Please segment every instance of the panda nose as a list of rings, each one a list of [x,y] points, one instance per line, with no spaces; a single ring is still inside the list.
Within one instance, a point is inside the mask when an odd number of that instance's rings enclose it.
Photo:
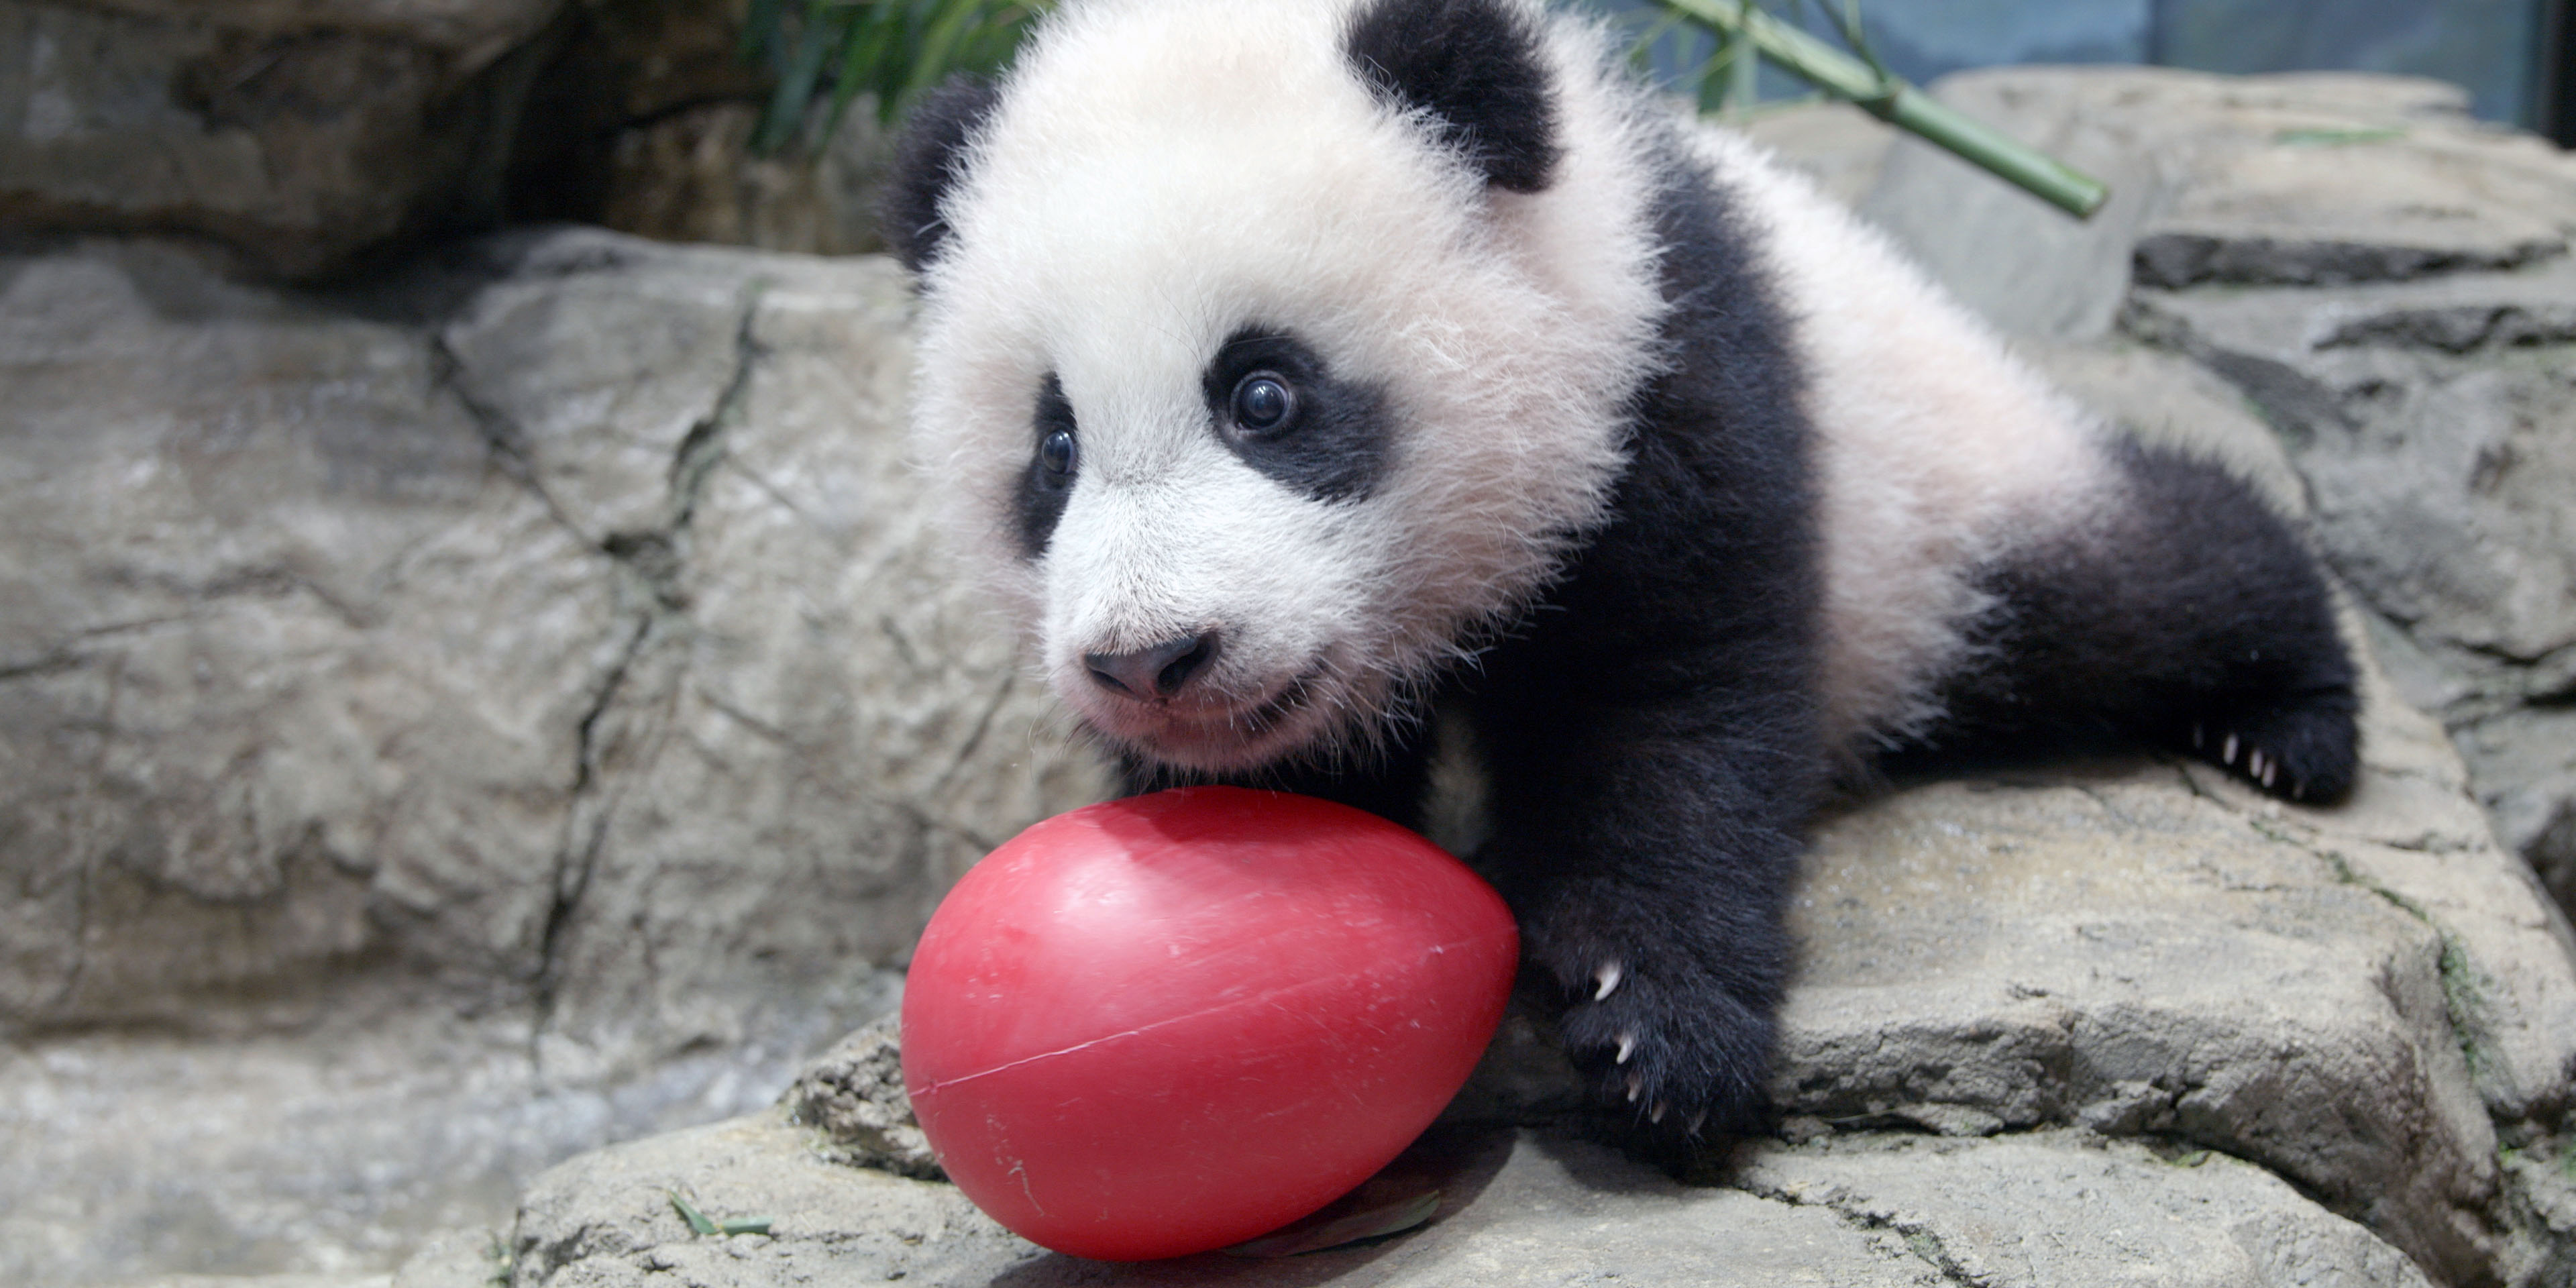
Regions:
[[[1120,653],[1085,653],[1084,660],[1092,679],[1106,689],[1140,699],[1173,696],[1213,661],[1219,651],[1219,636],[1213,631],[1190,637],[1179,638],[1136,651]]]

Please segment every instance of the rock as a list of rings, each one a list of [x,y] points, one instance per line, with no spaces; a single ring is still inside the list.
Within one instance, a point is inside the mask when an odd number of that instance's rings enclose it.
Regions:
[[[2363,788],[2334,812],[2275,806],[2193,766],[2131,759],[1906,785],[1825,820],[1799,916],[1805,953],[1778,1069],[1783,1131],[1673,1182],[1595,1144],[1545,1025],[1518,1015],[1422,1157],[1452,1181],[1440,1219],[1417,1234],[1280,1263],[1213,1259],[1120,1271],[1042,1254],[993,1227],[945,1186],[844,1163],[865,1156],[916,1167],[882,1031],[825,1057],[777,1109],[579,1156],[509,1201],[531,1171],[575,1151],[748,1109],[773,1097],[821,1037],[887,1012],[903,948],[956,871],[1022,822],[1101,792],[1100,769],[1044,730],[1048,704],[939,557],[892,431],[907,361],[901,279],[887,264],[665,247],[589,231],[518,234],[335,294],[246,289],[142,243],[0,259],[0,811],[0,1281],[50,1288],[172,1269],[369,1277],[400,1261],[399,1288],[691,1282],[1527,1282],[2488,1284],[2541,1288],[2576,1277],[2576,945],[2525,864],[2497,845],[2479,798],[2535,858],[2568,832],[2564,569],[2565,270],[2515,219],[2551,220],[2561,162],[2465,125],[2417,83],[2039,73],[2012,102],[2150,166],[2119,242],[2025,238],[2003,214],[1965,219],[2001,242],[1949,261],[2063,286],[2039,329],[2124,328],[2106,342],[2028,352],[2120,422],[2223,456],[2315,523],[2387,668],[2372,674]],[[2415,184],[2456,161],[2479,172],[2459,237],[2395,208],[2334,225],[2369,194],[2310,177],[2277,192],[2229,158],[2407,148]],[[2167,232],[2214,239],[2185,289],[2130,288],[2133,243]],[[1780,127],[1828,175],[1868,171],[1863,131]],[[670,1190],[719,1218],[770,1217],[769,1235],[688,1236]],[[189,30],[177,0],[123,17],[47,7],[43,20]],[[327,13],[356,33],[366,0],[272,0],[240,14]],[[2288,288],[2214,279],[2304,274],[2377,281]],[[2204,181],[2272,203],[2186,205]],[[2462,740],[2462,758],[2393,688],[2432,706]]]
[[[2565,259],[2518,272],[2468,274],[2334,290],[2139,291],[2123,324],[2136,335],[2192,356],[2238,384],[2279,426],[2313,499],[2324,552],[2373,618],[2375,637],[2405,693],[2451,726],[2504,839],[2542,873],[2562,907],[2576,906],[2576,727],[2563,706],[2576,689],[2576,527],[2566,500],[2576,494],[2576,445],[2563,430],[2576,415],[2576,270]]]
[[[267,1275],[245,1276],[187,1274],[157,1276],[120,1283],[113,1288],[391,1288],[393,1277],[382,1274],[316,1275]]]
[[[749,146],[759,112],[749,103],[721,103],[690,109],[626,128],[617,134],[609,156],[607,190],[596,219],[607,227],[664,240],[708,242],[821,254],[854,254],[884,249],[878,214],[880,188],[891,163],[891,135],[876,123],[872,101],[861,101],[842,117],[832,136],[819,147],[772,156],[757,156]]]
[[[2397,906],[2333,848],[2357,844],[2313,822],[2219,791],[2216,776],[2185,770],[2018,784],[1942,784],[1912,790],[1832,825],[1822,837],[1800,901],[1801,976],[1784,1019],[1783,1064],[1774,1092],[1788,1111],[1829,1123],[1974,1136],[2078,1124],[2109,1135],[2179,1138],[2264,1165],[2403,1248],[2444,1281],[2466,1282],[2528,1252],[2496,1237],[2495,1111],[2524,1111],[2524,1104],[2482,1106],[2445,995],[2443,925]],[[2534,1055],[2553,1097],[2563,1096],[2576,1034],[2550,1021],[2576,1002],[2576,971],[2545,931],[2541,981],[2513,1012],[2548,1035]],[[2546,924],[2528,887],[2510,887],[2522,902],[2476,912]],[[2365,793],[2397,791],[2376,767]],[[2509,940],[2499,953],[2520,963],[2524,945]],[[2512,862],[2487,845],[2486,866]]]
[[[461,1229],[430,1236],[390,1278],[388,1288],[441,1288],[442,1284],[486,1288],[508,1281],[511,1255],[504,1240],[491,1230]]]
[[[886,973],[962,867],[1028,821],[1101,795],[1106,781],[1086,755],[1030,733],[1045,708],[974,596],[948,575],[900,443],[906,298],[891,264],[668,248],[599,233],[561,232],[484,242],[451,265],[357,296],[291,295],[224,284],[183,256],[132,245],[0,261],[0,759],[0,1281],[44,1286],[182,1265],[258,1272],[384,1265],[426,1230],[500,1219],[521,1179],[566,1152],[767,1102],[814,1047],[892,1005]]]
[[[2463,91],[2432,81],[2328,73],[2229,78],[2164,69],[2087,67],[1960,72],[1934,85],[1937,98],[2111,183],[2113,199],[2089,223],[2079,224],[1921,141],[1908,139],[1892,150],[1878,186],[1860,205],[1978,311],[2010,332],[2073,339],[2100,335],[2114,322],[2131,279],[2167,289],[2200,283],[2340,285],[2525,265],[2564,254],[2576,220],[2576,163],[2545,142],[2480,125],[2467,115]]]
[[[2131,250],[2145,223],[2165,199],[2164,157],[2139,120],[2123,112],[2099,110],[2094,88],[2183,73],[2091,67],[2015,74],[2012,80],[1981,72],[1954,73],[1932,86],[1935,97],[2013,138],[2047,153],[2109,185],[2109,198],[2089,220],[2080,221],[1941,149],[1905,134],[1891,147],[1876,182],[1854,207],[1970,307],[2007,333],[2070,340],[2094,339],[2110,330],[2129,279]]]
[[[2077,1131],[1987,1141],[1878,1136],[1749,1149],[1731,1187],[1684,1186],[1583,1138],[1527,1129],[1437,1131],[1407,1159],[1441,1181],[1442,1203],[1429,1226],[1394,1238],[1275,1261],[1208,1256],[1120,1267],[1049,1254],[995,1227],[950,1187],[835,1165],[814,1153],[809,1135],[768,1114],[605,1150],[553,1169],[532,1188],[516,1233],[513,1285],[612,1288],[678,1277],[713,1288],[900,1279],[937,1285],[1008,1284],[1473,1285],[1495,1288],[1575,1282],[1933,1288],[1950,1283],[2202,1285],[2426,1285],[2403,1255],[2255,1166],[2206,1151],[2161,1153]],[[766,1216],[767,1234],[693,1237],[668,1198],[679,1192],[708,1214]],[[415,1278],[407,1267],[403,1288],[469,1288],[465,1277]]]
[[[946,1177],[913,1113],[901,1071],[898,1022],[892,1016],[853,1033],[809,1064],[780,1102],[793,1122],[818,1129],[826,1156],[839,1163],[872,1168],[917,1179],[942,1181]]]
[[[892,1004],[889,979],[861,996],[821,998],[756,1030],[745,1045],[663,1056],[623,1079],[569,1072],[534,1058],[540,1022],[527,1006],[461,1016],[448,1000],[357,981],[299,1007],[200,1017],[198,1033],[94,1032],[7,1043],[0,1055],[0,1282],[21,1288],[99,1284],[156,1269],[240,1272],[381,1272],[453,1228],[504,1226],[525,1182],[558,1159],[616,1141],[754,1109],[769,1101],[834,1027]]]
[[[228,259],[262,273],[302,278],[338,269],[360,252],[405,233],[493,216],[521,101],[544,52],[532,42],[561,0],[261,0],[240,4],[187,0],[72,5],[6,0],[0,7],[0,133],[0,234],[113,231],[185,235],[218,247]]]
[[[742,7],[727,0],[578,0],[568,17],[566,34],[532,90],[512,157],[509,202],[515,217],[580,221],[661,240],[739,245],[800,253],[849,254],[880,250],[879,194],[891,162],[892,136],[879,122],[874,95],[856,97],[835,124],[826,101],[814,105],[797,136],[769,152],[754,150],[752,134],[775,89],[767,69],[740,55]]]
[[[1894,147],[1860,206],[2000,328],[2030,338],[2082,341],[2112,326],[2201,363],[2277,423],[2294,450],[2297,493],[2314,504],[2318,539],[2364,606],[2365,625],[2404,695],[2440,716],[2458,739],[2503,839],[2533,865],[2562,907],[2576,907],[2576,722],[2562,708],[2576,688],[2576,540],[2564,498],[2576,494],[2576,460],[2560,428],[2576,411],[2576,274],[2565,255],[2576,212],[2576,159],[2539,141],[2469,121],[2459,90],[2426,80],[2336,75],[2223,78],[2157,69],[2021,69],[1960,73],[1935,87],[1943,100],[2113,180],[2114,201],[2080,225],[1915,140]],[[1846,171],[1870,154],[1829,130],[1784,131]]]
[[[547,21],[562,0],[104,0],[93,7],[183,21],[216,20],[254,30],[281,32],[322,29],[362,33],[414,43],[450,56],[469,69],[488,65],[527,38]]]
[[[2122,431],[2149,442],[2220,460],[2263,492],[2285,514],[2304,515],[2308,508],[2305,482],[2255,406],[2237,388],[2205,368],[2173,354],[2117,337],[2091,343],[2071,344],[2025,339],[2015,343],[2016,352],[2080,404],[2096,411]]]
[[[1899,136],[1898,131],[1852,105],[1835,102],[1815,102],[1766,108],[1745,119],[1727,123],[1742,134],[1771,149],[1777,158],[1815,181],[1820,189],[1846,205],[1856,205],[1873,189]]]
[[[1543,1025],[1515,1016],[1442,1130],[1452,1135],[1500,1121],[1543,1124],[1487,1180],[1457,1185],[1438,1225],[1371,1249],[1301,1259],[1296,1281],[1555,1283],[1578,1269],[1615,1267],[1626,1282],[1699,1283],[1712,1273],[1797,1283],[2550,1284],[2576,1269],[2576,1188],[2562,1170],[2576,1091],[2576,947],[2517,859],[2499,848],[2439,727],[2374,677],[2362,785],[2350,805],[2310,811],[2275,804],[2197,766],[2177,763],[2093,763],[1908,787],[1843,811],[1821,829],[1796,916],[1803,947],[1773,1095],[1788,1114],[1782,1141],[1756,1141],[1678,1186],[1568,1137],[1583,1102]],[[519,1284],[631,1284],[660,1267],[747,1286],[900,1272],[941,1282],[1279,1281],[1283,1268],[1194,1262],[1122,1272],[1048,1257],[1012,1263],[983,1236],[945,1235],[936,1263],[895,1262],[869,1231],[922,1229],[851,1197],[825,1232],[782,1230],[769,1245],[669,1248],[678,1228],[650,1211],[650,1186],[721,1174],[742,1211],[793,1210],[755,1177],[787,1168],[674,1140],[647,1181],[616,1151],[564,1164],[521,1211]],[[2121,345],[2034,355],[2116,418],[2196,445],[2270,483],[2288,504],[2292,474],[2280,448],[2209,376],[2172,356]],[[799,1177],[848,1155],[813,1135],[764,1148],[794,1151]],[[852,1047],[889,1078],[882,1031]],[[781,1128],[767,1117],[725,1129],[734,1144]],[[667,1227],[647,1235],[615,1213],[640,1213]],[[1764,1258],[1793,1245],[1805,1269]],[[959,1211],[940,1231],[982,1229]]]
[[[1756,1154],[1740,1184],[1766,1198],[1830,1210],[1856,1226],[1890,1231],[1945,1273],[1942,1282],[2018,1286],[2319,1285],[2383,1288],[2430,1284],[2415,1264],[2359,1226],[2317,1208],[2279,1178],[2220,1152],[2152,1150],[2083,1133],[2046,1132],[1979,1142],[1880,1136]]]
[[[2576,446],[2561,430],[2576,399],[2576,262],[2538,273],[2450,278],[2324,293],[2281,288],[2216,294],[2141,292],[2130,328],[2191,353],[2249,390],[2277,419],[2313,494],[2321,536],[2340,573],[2367,602],[2429,644],[2542,669],[2549,684],[2576,682],[2576,542],[2563,502],[2576,492]]]
[[[0,368],[13,395],[0,421],[0,731],[0,866],[6,957],[0,959],[0,1023],[188,1023],[202,991],[272,987],[324,967],[389,954],[503,985],[538,974],[564,814],[575,795],[580,729],[622,647],[614,560],[549,515],[540,496],[508,479],[422,332],[219,284],[176,256],[140,250],[16,260],[0,271]]]

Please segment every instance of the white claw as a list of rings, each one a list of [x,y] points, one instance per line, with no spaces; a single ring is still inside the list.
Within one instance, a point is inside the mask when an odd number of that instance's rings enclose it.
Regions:
[[[2233,765],[2238,747],[2237,735],[2230,733],[2223,744],[2222,760],[2224,764]]]
[[[1660,1123],[1669,1109],[1666,1102],[1658,1101],[1651,1108],[1648,1115],[1650,1123]]]
[[[1631,1074],[1627,1081],[1627,1101],[1633,1104],[1640,1098],[1642,1091],[1642,1076],[1637,1074]]]
[[[1603,963],[1594,973],[1598,987],[1593,1000],[1598,1001],[1607,998],[1623,979],[1623,967],[1615,960]]]
[[[1622,1032],[1619,1037],[1614,1063],[1623,1065],[1630,1059],[1635,1047],[1635,1039],[1632,1033]]]
[[[2273,787],[2277,773],[2278,765],[2277,761],[2266,765],[2262,773],[2262,782],[2267,789]]]
[[[2294,781],[2291,791],[2293,800],[2304,800],[2304,781]]]
[[[2249,752],[2248,761],[2248,771],[2251,776],[2261,779],[2265,773],[2265,759],[2260,750]]]

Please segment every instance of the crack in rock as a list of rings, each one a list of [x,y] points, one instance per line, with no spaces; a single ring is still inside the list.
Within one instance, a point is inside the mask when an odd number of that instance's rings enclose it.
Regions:
[[[755,281],[742,291],[733,336],[733,364],[725,385],[706,416],[693,423],[674,448],[667,475],[666,525],[653,531],[613,533],[597,547],[645,592],[629,638],[577,725],[566,839],[554,859],[554,890],[540,939],[537,968],[538,1019],[530,1038],[534,1045],[550,1030],[567,967],[565,956],[572,921],[592,884],[623,793],[605,787],[603,723],[621,703],[646,655],[686,635],[687,598],[679,586],[686,564],[686,540],[704,487],[725,456],[725,436],[740,418],[761,353],[754,333],[765,283]],[[577,531],[536,478],[533,459],[520,452],[522,482],[544,498],[559,522]],[[519,437],[514,426],[492,437],[496,450],[507,451]],[[673,677],[661,695],[666,704],[676,701],[680,679]],[[506,427],[508,419],[492,413]]]
[[[1925,1220],[1894,1209],[1870,1206],[1839,1185],[1829,1185],[1820,1190],[1802,1183],[1765,1183],[1760,1177],[1748,1177],[1739,1182],[1750,1194],[1794,1207],[1812,1207],[1830,1212],[1856,1231],[1891,1234],[1916,1258],[1950,1283],[1968,1288],[1988,1288],[1988,1281],[1964,1268],[1936,1230]]]

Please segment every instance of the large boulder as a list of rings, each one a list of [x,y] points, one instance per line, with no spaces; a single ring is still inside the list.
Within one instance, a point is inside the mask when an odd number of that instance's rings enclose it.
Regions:
[[[2576,432],[2576,274],[2564,259],[2520,272],[2461,274],[2327,292],[2295,288],[2137,293],[2126,317],[2130,331],[2192,355],[2241,386],[2278,424],[2315,502],[2321,545],[2365,608],[2406,694],[2451,724],[2504,837],[2538,869],[2564,906],[2576,906],[2576,666]]]
[[[971,594],[947,574],[902,445],[906,291],[891,264],[668,248],[592,232],[505,238],[357,297],[296,296],[223,284],[183,257],[135,245],[0,263],[0,811],[0,1281],[48,1285],[159,1265],[322,1270],[400,1246],[426,1226],[492,1220],[527,1171],[577,1147],[764,1102],[817,1044],[891,1004],[886,972],[962,868],[1021,825],[1104,790],[1084,754],[1032,733],[1043,707]]]
[[[2009,332],[2054,338],[2091,339],[2112,330],[2129,286],[2286,284],[2328,286],[2527,266],[2564,254],[2576,225],[2576,163],[2542,139],[2497,129],[2469,117],[2466,91],[2437,81],[2330,73],[2227,77],[2160,68],[1999,68],[1947,76],[1934,89],[1943,101],[2109,182],[2110,202],[2082,224],[1919,139],[1898,141],[1859,209],[1898,238],[1961,297]]]
[[[341,267],[354,255],[398,235],[495,214],[519,108],[544,52],[535,38],[562,6],[553,0],[0,0],[0,233],[136,231],[197,237],[235,262],[265,273],[301,277]]]
[[[2563,1129],[2576,1069],[2576,949],[2511,855],[2494,846],[2439,728],[2375,687],[2368,768],[2359,797],[2342,811],[2288,810],[2188,764],[2108,764],[1913,787],[1845,814],[1825,827],[1799,907],[1803,955],[1774,1093],[1789,1114],[1782,1138],[1752,1141],[1679,1184],[1586,1140],[1575,1087],[1536,1025],[1515,1020],[1451,1119],[1404,1166],[1430,1172],[1444,1198],[1429,1229],[1386,1243],[1276,1263],[1211,1258],[1124,1271],[1044,1253],[994,1227],[951,1187],[923,1179],[881,1031],[824,1060],[781,1110],[583,1156],[537,1180],[497,1255],[425,1257],[404,1271],[405,1288],[459,1288],[503,1269],[518,1288],[621,1288],[671,1276],[740,1288],[901,1278],[932,1283],[1549,1284],[1588,1273],[1648,1284],[2560,1284],[2576,1267],[2576,1196]],[[767,1218],[761,1234],[692,1235],[671,1194],[722,1218]]]
[[[1795,913],[1802,951],[1773,1088],[1784,1130],[1698,1165],[1683,1186],[1588,1142],[1586,1098],[1539,1021],[1514,1016],[1430,1146],[1442,1212],[1421,1234],[1282,1264],[1216,1258],[1123,1272],[1043,1253],[991,1225],[927,1171],[902,1104],[888,1031],[865,1032],[812,1068],[778,1111],[570,1160],[534,1183],[503,1246],[516,1288],[644,1286],[665,1275],[740,1287],[895,1278],[942,1283],[1547,1284],[1590,1272],[1639,1283],[2032,1284],[2559,1284],[2576,1271],[2576,1190],[2567,1115],[2576,1105],[2576,942],[2516,856],[2497,845],[2441,726],[2407,706],[2373,670],[2367,696],[2365,773],[2354,800],[2331,811],[2282,806],[2188,761],[2113,761],[1910,784],[1824,819]],[[2132,429],[2223,457],[2296,508],[2296,475],[2267,432],[2212,376],[2173,356],[2116,343],[2032,352],[2059,379]],[[771,1217],[767,1234],[694,1236],[668,1199],[675,1192],[720,1215]],[[491,1258],[415,1262],[405,1286],[455,1288],[496,1268]]]
[[[744,7],[732,0],[574,0],[558,46],[533,87],[511,160],[510,206],[518,217],[579,220],[662,240],[727,244],[807,253],[850,254],[884,249],[878,218],[880,191],[891,163],[892,139],[878,119],[876,97],[859,95],[835,121],[823,94],[792,137],[769,149],[755,146],[755,131],[775,92],[767,61],[742,57]]]
[[[2026,336],[2082,340],[2119,332],[2194,359],[2259,405],[2289,447],[2325,553],[2350,586],[2403,694],[2450,727],[2505,840],[2533,864],[2565,907],[2576,901],[2576,547],[2576,434],[2576,275],[2567,253],[2576,231],[2576,155],[2469,119],[2461,90],[2425,80],[2324,74],[2229,78],[2166,70],[2084,68],[1966,72],[1938,86],[1944,99],[2113,180],[2113,202],[2082,225],[1916,141],[1894,144],[1861,206],[2001,328]]]

